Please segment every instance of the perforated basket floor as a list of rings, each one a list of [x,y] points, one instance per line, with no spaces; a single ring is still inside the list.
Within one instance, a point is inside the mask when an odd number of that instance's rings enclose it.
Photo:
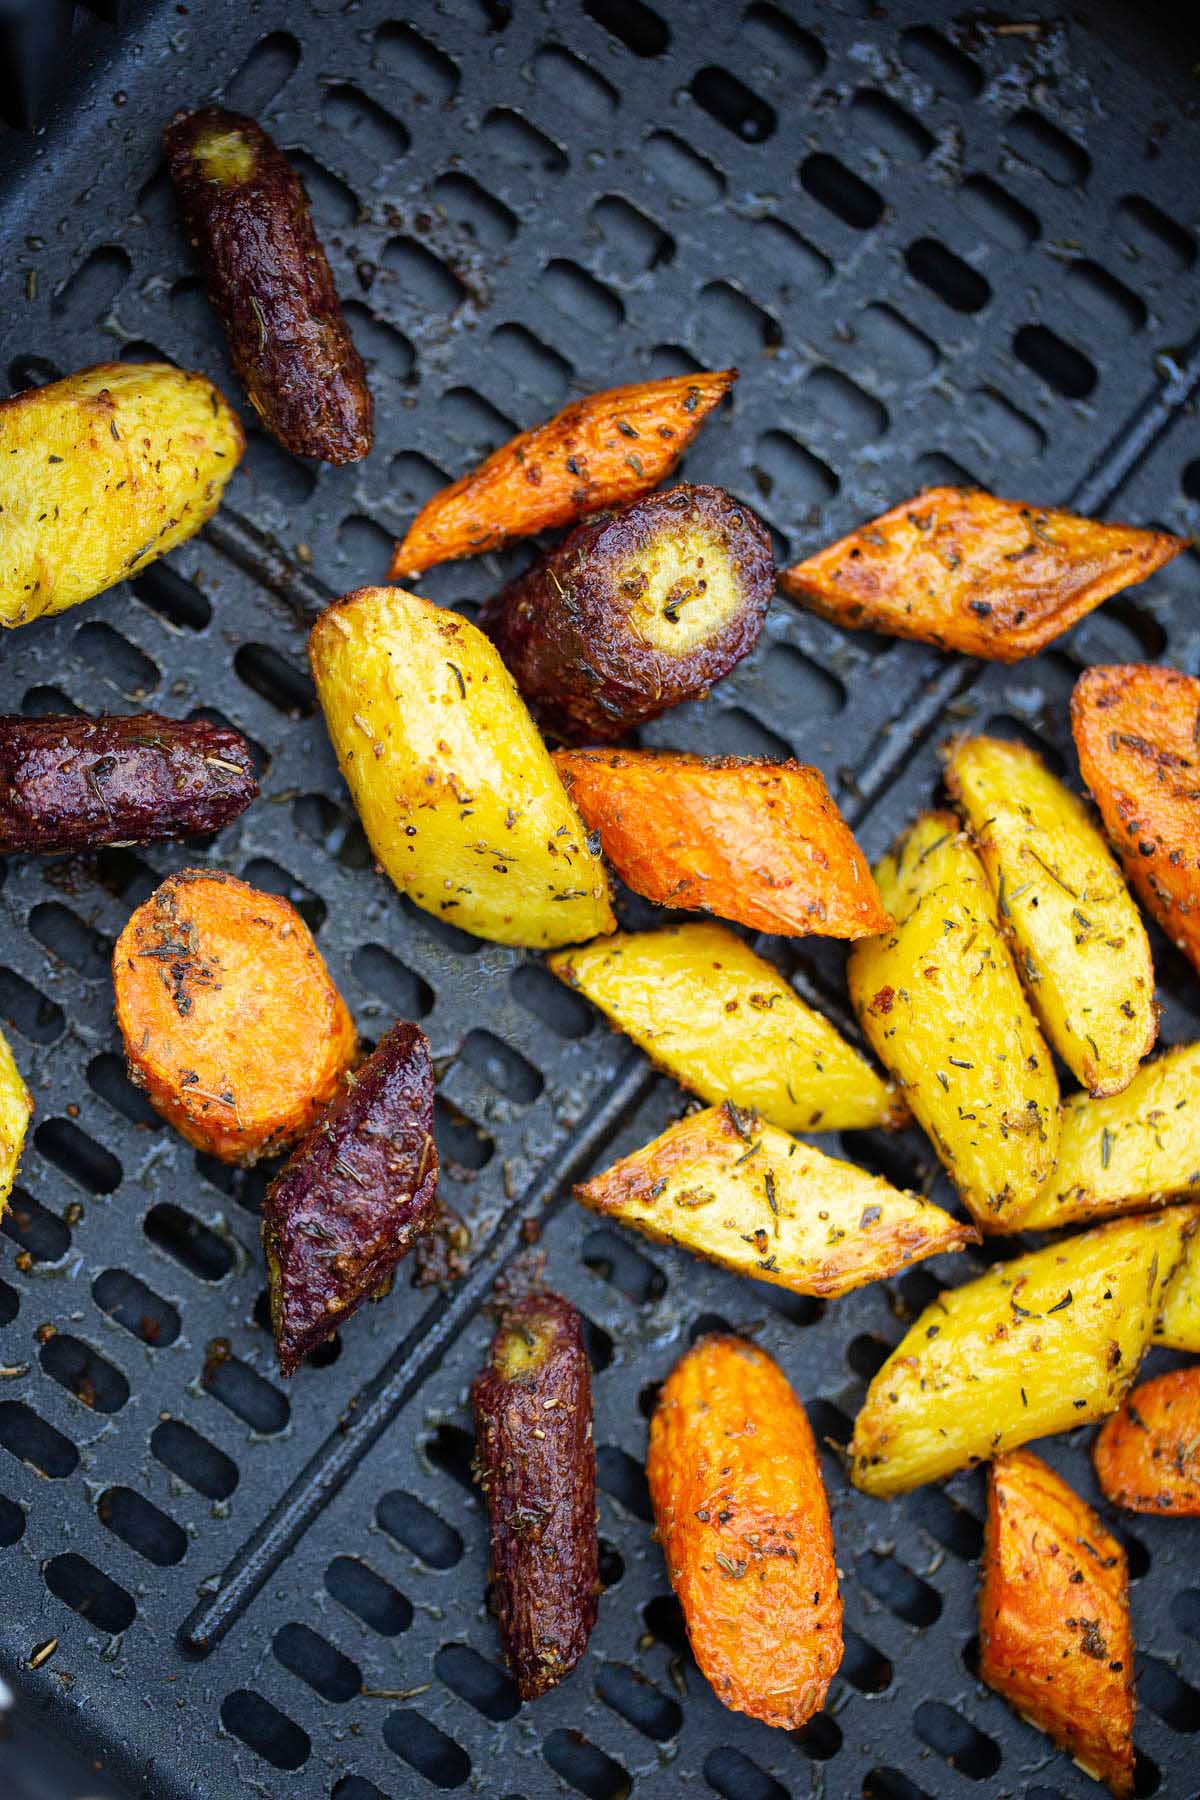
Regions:
[[[871,1373],[940,1279],[959,1281],[984,1259],[951,1260],[826,1308],[758,1288],[599,1228],[563,1198],[570,1176],[648,1138],[683,1101],[532,959],[465,938],[407,907],[372,869],[323,733],[303,656],[303,617],[328,593],[382,577],[390,535],[436,485],[576,391],[701,364],[742,366],[732,406],[701,435],[686,468],[756,505],[791,558],[932,479],[954,478],[1187,530],[1200,523],[1200,449],[1192,413],[1200,139],[1186,59],[1152,23],[1102,4],[1065,23],[1040,3],[961,25],[941,3],[647,6],[639,0],[265,1],[152,5],[40,139],[0,138],[3,362],[14,387],[105,357],[163,355],[236,385],[174,219],[157,137],[172,109],[214,93],[261,116],[302,167],[377,397],[378,445],[361,468],[303,466],[258,434],[213,528],[134,583],[0,646],[0,706],[219,712],[259,746],[264,798],[214,843],[1,868],[0,1010],[36,1096],[37,1119],[5,1231],[0,1300],[0,1660],[43,1736],[70,1739],[131,1794],[395,1800],[440,1789],[595,1800],[709,1791],[728,1800],[1085,1796],[1093,1785],[976,1682],[974,1606],[983,1491],[975,1477],[884,1507],[849,1491],[837,1455]],[[274,1376],[255,1218],[262,1182],[194,1156],[126,1083],[112,1019],[108,951],[128,912],[168,869],[206,857],[298,901],[368,1039],[398,1014],[421,1018],[438,1055],[445,1194],[472,1230],[472,1272],[445,1293],[402,1283],[285,1391]],[[825,1711],[803,1733],[777,1733],[723,1711],[694,1670],[651,1531],[641,1467],[649,1402],[689,1336],[714,1318],[754,1331],[787,1368],[824,1440],[848,1623],[846,1659]],[[707,703],[661,720],[648,742],[816,760],[874,854],[937,786],[936,743],[963,720],[1032,736],[1074,775],[1065,700],[1081,663],[1156,656],[1200,672],[1197,564],[1189,555],[1034,661],[1006,672],[834,630],[779,603],[758,650]],[[588,1658],[563,1689],[518,1711],[485,1606],[486,1532],[471,1482],[466,1388],[490,1332],[480,1307],[531,1218],[541,1218],[547,1277],[586,1314],[595,1364],[605,1594]],[[1193,1795],[1200,1702],[1200,1532],[1140,1518],[1128,1525],[1139,1670],[1139,1794]],[[1200,994],[1178,955],[1156,939],[1167,1043],[1196,1034]],[[494,557],[433,573],[423,591],[469,611],[505,573]],[[841,1003],[841,958],[825,946],[770,947],[801,984]],[[849,1153],[914,1183],[930,1173],[917,1138],[847,1142]],[[1095,1499],[1085,1446],[1068,1438],[1046,1453]]]

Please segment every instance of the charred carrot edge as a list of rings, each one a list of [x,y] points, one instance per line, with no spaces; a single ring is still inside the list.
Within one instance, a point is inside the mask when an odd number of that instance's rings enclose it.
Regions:
[[[304,922],[285,898],[259,891],[225,871],[185,869],[167,878],[128,921],[112,953],[117,1017],[124,1039],[130,1077],[191,1144],[224,1160],[249,1164],[302,1136],[332,1094],[354,1055],[356,1040],[352,1021]]]
[[[1101,1489],[1109,1500],[1128,1510],[1180,1516],[1200,1515],[1200,1364],[1169,1372],[1139,1385],[1127,1397],[1119,1411],[1104,1423],[1093,1445],[1093,1461]]]
[[[436,564],[496,549],[510,540],[574,521],[586,513],[628,502],[653,489],[674,467],[703,422],[737,379],[736,368],[617,387],[580,398],[543,424],[510,440],[473,470],[433,496],[421,510],[394,552],[388,579],[395,581],[415,577]]]

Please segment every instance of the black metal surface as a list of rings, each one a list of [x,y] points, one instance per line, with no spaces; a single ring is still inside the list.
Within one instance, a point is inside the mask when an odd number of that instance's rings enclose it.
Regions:
[[[373,875],[312,702],[300,621],[326,594],[382,576],[390,534],[436,484],[573,392],[701,362],[742,365],[733,407],[698,440],[686,468],[756,504],[791,557],[944,474],[1188,530],[1200,523],[1200,453],[1191,410],[1200,188],[1193,89],[1164,26],[1105,5],[1066,18],[1038,4],[960,25],[945,4],[738,6],[360,0],[197,1],[153,7],[38,143],[0,137],[3,363],[14,387],[106,356],[164,354],[235,387],[158,171],[158,131],[175,106],[220,92],[297,151],[376,391],[380,441],[359,469],[310,469],[258,436],[210,531],[126,589],[4,638],[0,706],[219,710],[262,747],[264,799],[213,844],[1,868],[0,1010],[38,1104],[0,1269],[0,1663],[32,1724],[79,1743],[135,1795],[400,1797],[458,1785],[495,1796],[778,1795],[1081,1798],[1094,1786],[975,1681],[978,1476],[886,1506],[855,1495],[827,1456],[850,1645],[827,1710],[802,1734],[775,1733],[721,1709],[691,1665],[649,1525],[641,1469],[648,1398],[703,1318],[753,1326],[788,1370],[824,1438],[844,1438],[871,1371],[933,1284],[927,1269],[825,1308],[781,1297],[601,1229],[563,1198],[567,1174],[647,1138],[682,1102],[529,958],[446,934]],[[421,1016],[440,1060],[446,1195],[472,1227],[473,1272],[446,1296],[405,1286],[352,1324],[337,1355],[282,1389],[273,1375],[255,1213],[261,1183],[198,1159],[147,1111],[122,1076],[107,971],[107,946],[162,871],[204,856],[298,899],[367,1037],[398,1012]],[[1200,673],[1196,562],[1190,555],[1031,663],[1001,671],[836,631],[779,603],[757,652],[709,701],[658,721],[646,741],[731,751],[790,751],[821,764],[873,854],[935,789],[937,741],[964,719],[1030,732],[1073,769],[1065,699],[1081,662],[1152,655]],[[489,1333],[479,1305],[530,1215],[543,1216],[547,1274],[592,1321],[607,1589],[589,1656],[565,1688],[518,1714],[485,1608],[486,1530],[470,1486],[466,1387]],[[1192,1795],[1200,1694],[1200,1537],[1178,1521],[1130,1522],[1140,1676],[1139,1793]],[[1155,938],[1168,1043],[1196,1034],[1200,994],[1177,954]],[[433,572],[422,591],[475,605],[514,563],[490,558]],[[840,993],[839,952],[773,945],[800,983]],[[917,1138],[845,1148],[918,1181],[924,1152]],[[1046,1454],[1095,1498],[1084,1442],[1056,1440]]]
[[[60,108],[70,105],[76,84],[83,82],[101,59],[110,59],[117,47],[111,29],[129,24],[135,11],[146,12],[152,0],[59,0],[0,0],[0,121],[29,133],[46,125]]]

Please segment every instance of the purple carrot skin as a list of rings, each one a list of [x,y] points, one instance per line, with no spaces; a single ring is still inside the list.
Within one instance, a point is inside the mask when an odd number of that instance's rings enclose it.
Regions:
[[[247,744],[233,729],[203,721],[179,721],[151,713],[91,718],[69,715],[30,719],[17,715],[0,716],[0,854],[40,854],[75,851],[116,843],[141,843],[214,832],[235,819],[259,793],[254,766]]]
[[[552,1293],[537,1293],[504,1308],[486,1365],[473,1384],[477,1475],[486,1497],[491,1535],[493,1580],[501,1636],[521,1699],[534,1699],[560,1682],[581,1658],[597,1616],[598,1548],[590,1375],[578,1314],[568,1301]]]
[[[433,1133],[433,1073],[428,1040],[415,1025],[403,1021],[392,1027],[322,1115],[272,1183],[264,1200],[262,1234],[268,1269],[272,1322],[281,1373],[286,1377],[386,1282],[417,1239],[433,1225],[437,1208],[438,1159]]]
[[[167,163],[186,230],[204,270],[210,299],[226,332],[233,361],[251,404],[266,427],[288,450],[338,465],[356,460],[367,454],[373,441],[373,411],[364,365],[351,339],[326,257],[314,229],[302,179],[255,120],[215,107],[177,116],[164,134]]]
[[[702,696],[755,646],[774,590],[775,574],[770,538],[751,510],[717,487],[682,484],[588,519],[483,606],[477,623],[492,637],[540,726],[552,736],[571,744],[608,743],[683,701]]]

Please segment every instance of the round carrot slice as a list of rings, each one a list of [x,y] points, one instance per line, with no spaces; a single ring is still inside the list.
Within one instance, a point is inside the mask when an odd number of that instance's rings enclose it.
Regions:
[[[290,903],[223,872],[186,869],[166,879],[128,921],[115,947],[113,962],[117,1017],[123,1036],[131,1079],[192,1145],[225,1161],[247,1165],[284,1147],[308,1129],[355,1055],[356,1035],[350,1015],[305,924]]]

